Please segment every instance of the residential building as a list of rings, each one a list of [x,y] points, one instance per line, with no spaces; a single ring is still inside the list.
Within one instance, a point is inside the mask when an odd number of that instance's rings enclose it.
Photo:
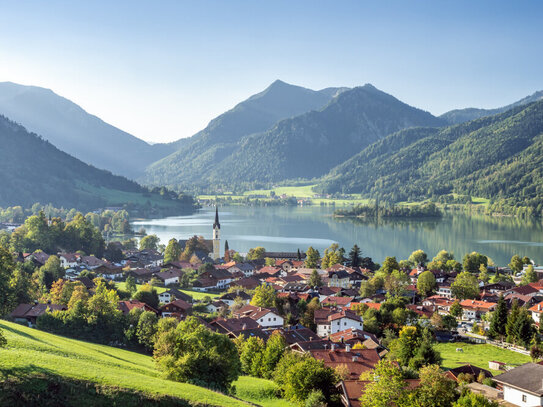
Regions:
[[[501,385],[503,389],[503,400],[517,406],[522,407],[543,406],[543,365],[532,363],[527,363],[494,377],[494,381]]]

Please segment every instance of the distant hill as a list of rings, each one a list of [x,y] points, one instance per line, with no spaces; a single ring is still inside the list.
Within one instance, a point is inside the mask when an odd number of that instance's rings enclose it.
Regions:
[[[438,126],[444,123],[429,113],[412,107],[381,91],[369,84],[341,93],[321,110],[309,112],[294,118],[283,120],[266,132],[245,138],[231,156],[225,159],[208,177],[210,184],[250,182],[274,182],[297,178],[312,178],[322,176],[335,166],[370,144],[400,129],[415,126]]]
[[[114,173],[134,178],[141,174],[147,165],[173,152],[176,148],[175,144],[161,144],[151,145],[117,128],[86,112],[78,105],[48,89],[32,86],[25,86],[9,82],[2,82],[0,86],[0,113],[46,139],[63,151],[87,163],[110,171]]]
[[[526,105],[533,102],[538,101],[543,99],[543,91],[538,91],[531,95],[509,105],[500,108],[492,109],[467,108],[463,109],[457,109],[447,112],[439,117],[443,119],[449,124],[458,124],[483,117],[502,113],[515,107]]]
[[[543,100],[527,105],[520,105],[498,115],[490,116],[442,129],[428,128],[409,129],[391,135],[369,146],[353,157],[330,171],[324,178],[318,189],[327,192],[361,193],[367,196],[396,202],[410,200],[418,201],[453,193],[495,199],[507,199],[510,204],[532,207],[539,211],[543,210]]]
[[[138,184],[123,177],[114,175],[107,171],[95,168],[59,150],[49,142],[28,131],[23,127],[0,115],[0,197],[0,207],[19,205],[27,207],[38,201],[43,204],[50,203],[58,207],[75,208],[82,210],[94,209],[105,206],[118,206],[125,204],[144,206],[174,207],[185,205],[180,201],[166,200],[158,194],[152,194]],[[191,207],[190,198],[186,204]]]
[[[281,120],[293,117],[314,110],[320,109],[328,103],[333,98],[347,89],[345,88],[327,88],[320,91],[316,91],[293,85],[277,80],[263,91],[238,104],[234,108],[212,120],[207,127],[190,138],[180,142],[178,151],[155,163],[149,167],[145,176],[141,178],[143,182],[155,185],[168,185],[172,186],[198,184],[223,160],[227,158],[238,149],[240,140],[249,135],[266,131]]]

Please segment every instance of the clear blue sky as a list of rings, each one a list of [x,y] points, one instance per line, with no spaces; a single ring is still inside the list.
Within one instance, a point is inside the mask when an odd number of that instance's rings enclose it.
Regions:
[[[460,107],[495,107],[509,103],[543,88],[543,1],[361,1],[226,1],[78,1],[72,0],[0,1],[0,80],[47,87],[79,104],[89,112],[145,140],[158,142],[187,137],[206,126],[209,120],[267,86],[276,79],[316,89],[332,86],[354,86],[370,83],[408,103],[437,114]]]

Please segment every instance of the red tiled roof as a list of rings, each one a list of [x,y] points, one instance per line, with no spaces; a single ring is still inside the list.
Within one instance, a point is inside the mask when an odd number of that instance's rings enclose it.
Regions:
[[[348,351],[341,349],[337,350],[309,350],[310,354],[317,360],[322,360],[325,365],[333,369],[345,364],[349,372],[349,379],[358,379],[361,374],[374,368],[374,367],[379,361],[381,359],[376,349],[360,349]]]

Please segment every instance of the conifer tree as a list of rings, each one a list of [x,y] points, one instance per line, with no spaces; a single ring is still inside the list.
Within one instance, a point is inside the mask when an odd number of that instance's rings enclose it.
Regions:
[[[503,297],[503,295],[500,295],[496,308],[493,314],[489,329],[488,336],[491,338],[498,338],[503,339],[506,335],[506,329],[508,313],[507,306]]]
[[[513,302],[511,311],[507,319],[506,329],[507,341],[508,342],[513,343],[515,338],[515,333],[514,328],[520,311],[519,308],[516,298]]]

